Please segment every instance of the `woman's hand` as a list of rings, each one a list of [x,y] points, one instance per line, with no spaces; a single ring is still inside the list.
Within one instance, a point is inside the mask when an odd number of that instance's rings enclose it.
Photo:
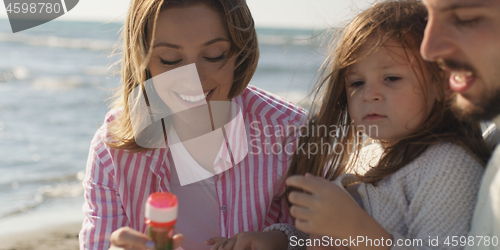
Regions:
[[[387,239],[392,237],[383,227],[362,209],[358,205],[345,190],[333,183],[323,178],[314,176],[310,174],[303,176],[295,176],[289,177],[286,181],[287,185],[304,190],[306,192],[290,192],[289,199],[293,205],[290,209],[290,213],[296,220],[295,226],[300,230],[307,233],[322,236],[328,236],[340,239],[349,239],[349,237],[365,236],[372,239]],[[350,247],[351,250],[357,247]]]
[[[245,232],[237,234],[230,238],[230,239],[222,237],[215,237],[208,240],[206,242],[207,245],[213,245],[212,250],[256,250],[254,249],[263,250],[279,250],[281,249],[286,250],[288,247],[288,240],[286,234],[280,231],[272,231],[268,232]]]
[[[110,237],[111,246],[110,246],[109,250],[145,250],[154,249],[154,243],[151,238],[131,228],[127,227],[122,227],[112,233]],[[182,243],[184,239],[182,234],[177,234],[173,236],[174,249],[179,247]]]

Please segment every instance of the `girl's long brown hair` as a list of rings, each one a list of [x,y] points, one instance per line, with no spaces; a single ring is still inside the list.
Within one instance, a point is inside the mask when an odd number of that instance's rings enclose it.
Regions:
[[[136,87],[144,88],[144,82],[151,77],[147,68],[150,59],[155,36],[154,32],[157,18],[161,10],[173,7],[185,7],[201,3],[217,10],[221,15],[222,20],[229,35],[231,46],[230,56],[236,56],[233,84],[228,96],[229,100],[242,93],[250,81],[257,67],[259,52],[254,22],[245,0],[132,0],[128,12],[122,32],[123,46],[121,69],[122,85],[115,93],[111,109],[124,109],[115,121],[108,126],[108,132],[111,139],[105,142],[110,147],[130,150],[135,152],[149,150],[136,144],[130,119],[129,96]]]
[[[332,180],[353,166],[361,146],[362,135],[352,124],[349,116],[345,81],[347,72],[350,66],[373,53],[391,39],[401,44],[405,50],[408,61],[417,58],[418,64],[412,71],[428,72],[432,79],[420,79],[422,88],[436,87],[438,93],[438,97],[428,118],[416,132],[385,148],[385,152],[377,166],[373,166],[365,175],[360,177],[363,182],[374,183],[394,173],[415,159],[432,145],[442,142],[450,142],[460,145],[485,165],[491,153],[483,140],[479,124],[460,121],[451,114],[445,88],[447,83],[443,73],[437,64],[423,61],[419,53],[427,18],[427,11],[419,0],[379,2],[359,15],[334,37],[331,44],[332,51],[323,66],[322,76],[314,92],[314,101],[320,100],[319,108],[314,109],[306,131],[305,127],[297,145],[305,145],[293,155],[288,176],[309,173]],[[369,41],[377,41],[368,54],[359,55],[360,48]],[[323,129],[320,133],[303,135],[309,131],[320,131],[319,127]],[[288,200],[288,194],[294,189],[287,187],[285,194]],[[353,153],[354,162],[348,162]]]

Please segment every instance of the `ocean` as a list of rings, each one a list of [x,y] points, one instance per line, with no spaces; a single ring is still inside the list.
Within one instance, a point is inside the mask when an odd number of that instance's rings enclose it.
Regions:
[[[121,55],[111,55],[114,47],[118,45],[121,23],[75,22],[52,21],[28,30],[13,34],[7,19],[0,19],[0,235],[82,221],[84,217],[81,207],[84,201],[82,185],[90,142],[97,128],[101,125],[108,110],[113,89],[120,86],[119,68],[115,63]],[[250,84],[300,103],[307,104],[306,96],[312,89],[318,77],[320,68],[325,58],[325,49],[317,35],[321,30],[305,30],[257,28],[261,56],[258,68]]]

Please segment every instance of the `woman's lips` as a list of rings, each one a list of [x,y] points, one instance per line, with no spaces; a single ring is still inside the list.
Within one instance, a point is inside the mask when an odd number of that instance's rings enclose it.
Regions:
[[[197,94],[187,93],[181,94],[175,91],[171,91],[176,94],[175,95],[183,101],[190,103],[198,103],[203,100],[209,101],[208,100],[209,96],[210,96],[213,91],[214,90],[210,90],[206,92],[205,92],[202,94]]]
[[[474,73],[470,71],[459,71],[457,72],[451,72],[449,80],[450,88],[454,91],[458,93],[462,93],[466,92],[469,87],[472,86],[473,82],[475,81],[476,77]]]
[[[373,121],[382,119],[387,117],[387,116],[376,114],[368,114],[370,115],[366,115],[363,119],[363,120],[368,121]]]
[[[194,103],[198,102],[206,98],[206,96],[205,94],[193,95],[184,95],[177,93],[184,101],[186,101]]]
[[[211,90],[207,93],[206,98],[205,97],[207,103],[208,103],[212,96],[215,91],[214,90],[216,89],[213,89]]]

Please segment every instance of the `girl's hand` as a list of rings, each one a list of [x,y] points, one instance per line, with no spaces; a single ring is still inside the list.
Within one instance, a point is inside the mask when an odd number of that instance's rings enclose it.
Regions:
[[[349,237],[366,236],[372,239],[391,238],[391,235],[384,230],[377,222],[362,209],[358,205],[345,190],[333,183],[323,178],[314,176],[309,173],[304,176],[293,176],[287,179],[286,183],[287,185],[299,188],[307,192],[290,192],[289,199],[293,205],[290,209],[290,213],[296,220],[295,224],[298,229],[307,233],[322,236],[328,236],[340,239],[349,239]]]
[[[154,242],[147,236],[131,228],[127,227],[122,227],[112,233],[110,237],[111,246],[110,246],[109,250],[145,250],[154,249]],[[184,239],[182,234],[177,234],[173,236],[174,245],[174,249],[180,247]]]
[[[288,241],[287,236],[283,232],[277,231],[271,231],[269,232],[245,232],[234,235],[232,238],[216,237],[210,239],[206,241],[206,245],[213,245],[212,250],[256,250],[254,249],[263,250],[279,250],[281,249],[286,250],[288,247]]]
[[[356,233],[350,227],[359,215],[364,212],[353,200],[348,193],[335,184],[323,178],[314,176],[306,173],[306,176],[293,176],[287,179],[286,184],[295,187],[302,189],[309,193],[301,192],[290,192],[289,199],[293,205],[290,209],[291,214],[296,220],[296,228],[307,233],[322,236],[326,235],[341,238],[349,235],[345,233]]]

